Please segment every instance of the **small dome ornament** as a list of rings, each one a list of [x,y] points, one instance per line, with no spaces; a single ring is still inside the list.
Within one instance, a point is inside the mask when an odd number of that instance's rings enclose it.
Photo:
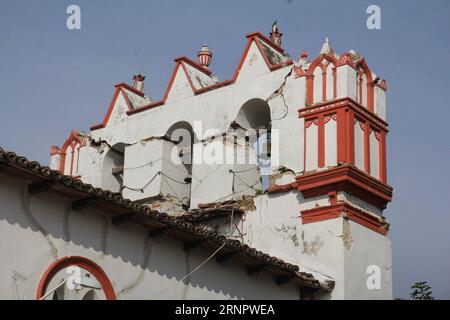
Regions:
[[[272,30],[270,33],[270,38],[273,43],[278,46],[281,46],[281,41],[282,33],[280,33],[278,28],[277,21],[278,20],[275,20],[272,25]]]
[[[143,93],[144,85],[145,76],[144,76],[139,73],[138,74],[133,76],[133,87],[137,90]]]
[[[198,53],[198,61],[201,66],[207,69],[208,69],[212,59],[212,53],[208,48],[206,44],[204,44],[201,49]]]

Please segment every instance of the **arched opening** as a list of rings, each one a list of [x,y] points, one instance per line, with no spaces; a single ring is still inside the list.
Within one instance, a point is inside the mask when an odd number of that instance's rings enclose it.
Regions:
[[[236,118],[235,122],[241,127],[245,129],[259,129],[266,128],[270,125],[271,119],[270,108],[266,101],[259,99],[251,99],[244,104],[239,111]]]
[[[267,102],[261,99],[251,99],[242,106],[237,115],[234,125],[234,129],[245,129],[245,137],[249,147],[253,148],[256,154],[256,164],[258,165],[261,176],[262,187],[265,191],[269,185],[269,175],[271,171],[271,115],[270,108]],[[249,180],[246,184],[251,183]]]
[[[174,124],[168,129],[166,133],[166,137],[177,146],[180,150],[179,154],[183,164],[190,173],[192,169],[192,147],[194,143],[194,135],[192,127],[189,123],[184,121],[181,121]]]
[[[111,147],[107,152],[104,158],[102,168],[102,178],[101,185],[103,189],[109,190],[113,192],[121,192],[123,184],[124,158],[125,144],[119,143]]]
[[[165,136],[168,141],[168,156],[163,157],[165,160],[162,166],[162,180],[163,182],[170,192],[172,196],[175,196],[182,204],[186,209],[190,206],[192,174],[193,153],[193,146],[195,138],[192,127],[187,121],[179,121],[171,126],[167,131]]]
[[[115,300],[116,296],[114,290],[110,281],[106,274],[98,264],[84,257],[76,256],[68,256],[59,259],[51,264],[44,273],[38,285],[36,296],[37,300],[104,300]]]

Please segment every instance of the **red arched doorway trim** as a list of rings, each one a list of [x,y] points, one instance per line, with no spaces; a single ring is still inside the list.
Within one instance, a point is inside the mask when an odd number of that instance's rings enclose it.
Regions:
[[[114,290],[110,281],[106,274],[101,267],[92,261],[86,258],[79,256],[68,256],[59,259],[52,263],[46,270],[40,280],[36,294],[36,299],[39,299],[44,296],[48,285],[52,278],[61,270],[74,265],[84,269],[93,274],[102,286],[105,296],[107,300],[115,300],[116,296]]]

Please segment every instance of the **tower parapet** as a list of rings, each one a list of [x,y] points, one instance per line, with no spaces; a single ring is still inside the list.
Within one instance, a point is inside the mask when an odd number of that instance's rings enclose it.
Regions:
[[[382,213],[392,196],[392,188],[388,185],[386,151],[388,128],[386,117],[386,82],[371,71],[365,58],[353,50],[337,55],[327,37],[317,56],[313,57],[302,51],[299,61],[293,61],[281,46],[281,34],[275,22],[269,38],[258,32],[247,34],[245,49],[231,79],[219,82],[210,68],[212,54],[205,45],[197,54],[198,62],[184,56],[175,59],[175,66],[161,101],[150,101],[143,93],[143,76],[135,76],[133,86],[122,83],[116,86],[114,96],[102,123],[92,127],[88,135],[72,134],[61,150],[52,148],[52,167],[73,175],[78,175],[85,182],[121,193],[126,197],[182,219],[196,222],[230,237],[330,278],[336,279],[336,287],[330,296],[321,298],[392,298],[389,224]],[[376,290],[366,287],[369,266],[379,266],[382,287]],[[67,145],[84,144],[77,156],[76,167],[67,158]],[[245,136],[248,131],[254,132],[255,141]]]

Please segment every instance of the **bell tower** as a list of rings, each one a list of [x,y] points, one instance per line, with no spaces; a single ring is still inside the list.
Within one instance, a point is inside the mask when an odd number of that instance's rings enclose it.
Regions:
[[[336,277],[336,294],[338,298],[350,299],[355,298],[384,298],[392,296],[391,273],[391,245],[388,236],[389,224],[383,216],[383,211],[392,198],[392,188],[387,184],[386,141],[388,130],[385,108],[386,82],[375,75],[369,68],[365,58],[351,50],[339,56],[335,54],[327,38],[318,57],[304,67],[296,67],[297,77],[306,77],[306,91],[305,104],[299,107],[299,118],[304,122],[304,172],[296,177],[296,187],[302,194],[305,204],[300,212],[305,238],[317,239],[335,231],[343,240],[329,243],[329,247],[316,257],[324,263],[332,265],[339,273]]]

